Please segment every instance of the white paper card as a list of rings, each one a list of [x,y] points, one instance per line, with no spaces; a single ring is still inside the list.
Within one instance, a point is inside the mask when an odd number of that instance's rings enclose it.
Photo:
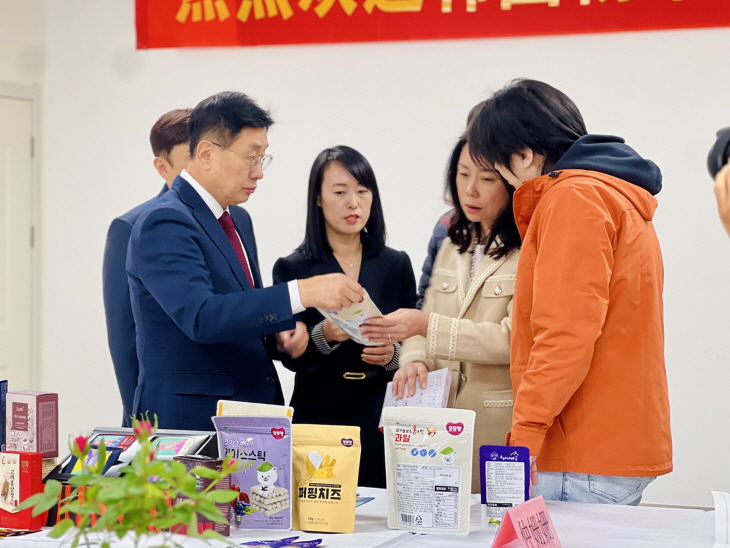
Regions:
[[[730,548],[730,493],[712,491],[715,505],[715,543],[712,548]]]
[[[383,408],[390,407],[409,407],[432,408],[446,408],[448,403],[448,399],[452,377],[451,369],[440,369],[438,370],[429,372],[427,378],[427,388],[422,389],[419,382],[414,396],[409,396],[408,385],[406,382],[404,398],[398,400],[392,392],[392,382],[388,383],[386,390]],[[384,425],[383,413],[381,413],[379,428],[383,429]]]

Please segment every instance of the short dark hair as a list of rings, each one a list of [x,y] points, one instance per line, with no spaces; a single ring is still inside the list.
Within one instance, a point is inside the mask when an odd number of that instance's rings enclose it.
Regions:
[[[317,203],[321,190],[325,169],[331,163],[336,162],[350,173],[358,183],[371,191],[373,199],[369,218],[361,234],[364,253],[371,257],[379,255],[385,245],[386,233],[383,211],[376,180],[372,167],[366,158],[358,151],[348,146],[341,145],[326,149],[316,157],[310,172],[307,202],[307,216],[305,238],[299,249],[305,257],[319,261],[324,261],[331,250],[326,233],[324,216],[321,208]]]
[[[193,158],[199,143],[205,136],[211,134],[221,145],[228,146],[244,128],[268,128],[273,124],[273,120],[268,112],[259,107],[253,100],[243,93],[227,91],[219,93],[201,101],[191,113],[188,129],[190,140],[190,153]]]
[[[188,128],[188,123],[193,109],[188,108],[184,109],[176,109],[168,112],[162,115],[153,126],[150,133],[150,142],[154,156],[168,159],[173,147],[178,145],[187,143],[189,141]]]
[[[511,82],[484,102],[473,115],[468,132],[471,155],[477,163],[485,165],[500,164],[511,170],[511,156],[527,148],[546,157],[545,172],[549,171],[576,141],[587,133],[583,118],[575,103],[562,92],[543,82],[520,78]]]
[[[458,248],[459,253],[463,254],[467,251],[475,238],[481,242],[482,236],[481,224],[469,221],[464,212],[459,199],[456,181],[460,156],[467,143],[467,137],[465,133],[459,140],[453,150],[448,164],[446,188],[447,192],[451,197],[454,207],[448,234],[451,240]],[[513,196],[515,189],[492,168],[481,168],[488,169],[496,174],[505,186],[509,196],[508,202],[492,226],[488,240],[485,244],[485,249],[489,250],[492,244],[499,238],[499,244],[494,250],[488,251],[488,255],[494,259],[499,259],[507,255],[513,250],[521,247],[521,239],[516,224],[513,212]]]

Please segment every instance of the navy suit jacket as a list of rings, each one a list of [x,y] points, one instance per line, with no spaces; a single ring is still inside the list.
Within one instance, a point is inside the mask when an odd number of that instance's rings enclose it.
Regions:
[[[123,410],[122,426],[131,426],[132,405],[139,369],[137,354],[135,328],[130,299],[126,268],[127,249],[132,229],[139,216],[156,198],[153,198],[113,220],[108,231],[103,261],[103,295],[106,319],[108,342],[119,390],[121,395]],[[162,195],[169,189],[165,183],[158,196]]]
[[[247,211],[231,206],[230,211],[246,250],[257,290],[251,288],[231,245],[216,218],[196,191],[183,178],[177,177],[171,190],[153,201],[140,215],[132,230],[127,257],[127,270],[132,310],[136,326],[136,338],[139,369],[132,409],[133,414],[148,412],[157,414],[162,428],[211,430],[210,417],[215,414],[215,403],[221,398],[267,403],[284,403],[280,385],[263,336],[294,327],[288,290],[285,284],[263,289],[252,225]]]

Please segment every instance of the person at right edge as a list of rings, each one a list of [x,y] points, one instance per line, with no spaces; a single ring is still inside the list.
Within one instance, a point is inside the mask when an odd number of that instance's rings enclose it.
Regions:
[[[514,216],[522,238],[513,306],[511,361],[514,407],[511,431],[507,436],[508,445],[529,447],[531,458],[532,496],[564,501],[639,505],[645,487],[658,476],[672,472],[670,417],[664,355],[663,302],[663,262],[652,220],[658,202],[653,196],[661,190],[661,172],[655,164],[641,157],[619,137],[588,134],[580,111],[566,95],[547,84],[532,80],[517,80],[487,99],[471,122],[468,138],[476,163],[494,166],[515,189]]]

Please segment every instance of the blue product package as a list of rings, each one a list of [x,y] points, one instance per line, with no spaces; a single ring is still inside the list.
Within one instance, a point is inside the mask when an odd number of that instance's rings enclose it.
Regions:
[[[6,395],[8,387],[8,381],[3,379],[0,383],[0,451],[6,451]]]
[[[237,499],[232,503],[231,524],[240,529],[267,529],[290,530],[292,525],[290,501],[292,474],[292,450],[291,419],[287,417],[247,416],[217,416],[212,419],[218,435],[219,454],[221,459],[230,453],[247,466],[231,475],[231,489],[239,492]]]
[[[530,476],[530,456],[528,447],[482,445],[479,452],[480,464],[482,530],[498,529],[506,512],[513,507],[529,500]]]

